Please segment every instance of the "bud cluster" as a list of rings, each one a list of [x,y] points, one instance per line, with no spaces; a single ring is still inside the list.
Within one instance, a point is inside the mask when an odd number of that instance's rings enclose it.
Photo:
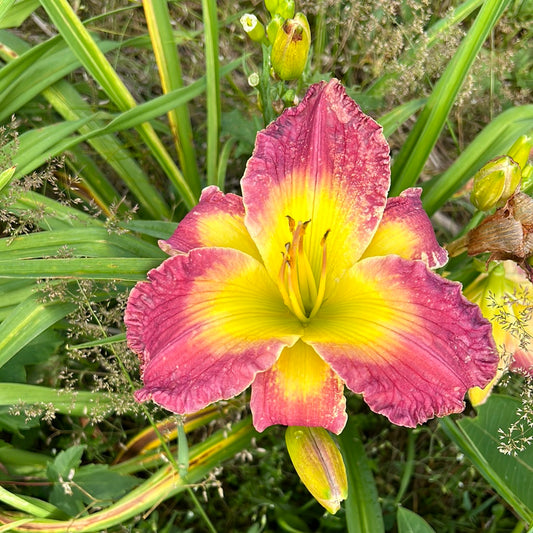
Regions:
[[[303,13],[295,13],[295,0],[265,0],[265,5],[271,17],[266,27],[262,24],[254,14],[246,14],[241,17],[241,23],[245,32],[255,42],[262,43],[270,47],[270,63],[272,67],[272,73],[275,78],[286,81],[300,78],[306,65],[311,43],[311,34],[309,24],[306,17]]]

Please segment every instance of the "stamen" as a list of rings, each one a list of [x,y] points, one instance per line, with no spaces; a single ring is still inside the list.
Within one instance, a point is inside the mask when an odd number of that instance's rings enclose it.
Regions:
[[[291,216],[287,215],[286,216],[287,220],[288,218],[289,228],[290,232],[293,233],[295,229],[296,225],[295,221]]]
[[[315,278],[308,258],[304,251],[303,244],[303,239],[302,237],[299,242],[298,257],[297,263],[299,280],[300,280],[300,286],[306,289],[306,306],[304,305],[307,309],[310,309],[315,301],[317,296],[317,290]],[[302,224],[304,232],[310,221],[310,219]],[[303,237],[303,231],[301,236]]]
[[[289,271],[289,296],[293,305],[293,309],[299,318],[302,316],[307,320],[300,290],[300,286],[298,274],[298,252],[305,228],[302,224],[298,224],[293,234],[293,239],[290,251],[290,256],[288,257]],[[298,312],[296,312],[296,307],[298,308]]]
[[[321,271],[318,290],[317,297],[314,305],[309,316],[310,319],[315,316],[321,306],[324,299],[326,284],[327,258],[326,240],[330,230],[328,229],[321,240],[322,252],[322,260]]]
[[[281,254],[283,258],[278,277],[279,280],[278,283],[285,305],[291,308],[289,295],[287,291],[286,269],[287,263],[288,265],[287,259],[290,247],[290,243],[286,243],[285,247],[287,252]]]

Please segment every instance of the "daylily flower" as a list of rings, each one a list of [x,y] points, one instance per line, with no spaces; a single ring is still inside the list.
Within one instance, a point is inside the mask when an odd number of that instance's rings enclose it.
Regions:
[[[494,375],[498,360],[488,322],[482,317],[479,308],[462,297],[460,284],[443,279],[428,269],[444,264],[447,253],[438,245],[429,220],[420,203],[420,189],[409,189],[397,198],[386,199],[390,182],[389,149],[379,125],[362,113],[337,80],[313,85],[300,105],[287,111],[258,135],[255,148],[242,181],[242,197],[206,187],[197,206],[182,221],[173,235],[160,246],[172,256],[148,274],[149,281],[139,283],[130,294],[125,318],[129,345],[141,358],[144,387],[135,394],[139,401],[151,400],[177,413],[191,413],[215,401],[232,398],[252,385],[251,408],[255,427],[259,432],[272,425],[322,427],[339,434],[346,422],[344,386],[363,397],[372,410],[388,417],[392,423],[413,427],[432,417],[462,411],[465,392],[475,385],[483,387]]]
[[[492,332],[500,357],[500,363],[496,373],[493,378],[484,388],[476,387],[469,390],[469,398],[474,407],[483,404],[488,398],[493,388],[508,370],[533,376],[533,285],[526,277],[525,273],[513,261],[506,261],[501,263],[492,263],[487,272],[480,274],[477,279],[464,290],[464,295],[479,306],[483,315],[492,323]]]

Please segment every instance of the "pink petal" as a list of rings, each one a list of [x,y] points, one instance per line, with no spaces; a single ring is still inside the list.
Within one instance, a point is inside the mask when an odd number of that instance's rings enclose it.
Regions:
[[[251,407],[255,427],[259,432],[272,425],[278,424],[294,426],[323,427],[335,433],[340,433],[344,427],[347,419],[345,411],[345,400],[343,392],[343,384],[338,377],[311,347],[298,341],[294,346],[284,349],[276,364],[270,369],[257,375],[252,385]]]
[[[423,260],[429,268],[437,268],[443,266],[447,261],[447,252],[438,243],[430,220],[423,208],[420,198],[422,188],[411,188],[402,192],[399,197],[389,198],[385,210],[383,217],[371,242],[362,257],[369,257],[396,254],[406,259]]]
[[[514,354],[513,362],[511,364],[510,369],[515,372],[526,374],[533,377],[533,354],[529,348],[529,350],[519,349]]]
[[[302,340],[311,345],[334,370],[352,391],[362,394],[372,410],[385,415],[395,424],[413,427],[433,417],[462,411],[464,394],[470,387],[486,385],[495,374],[499,359],[494,346],[489,322],[482,317],[479,308],[463,298],[459,284],[444,279],[434,274],[420,261],[408,261],[393,255],[383,257],[369,258],[358,263],[340,280],[336,291],[323,305],[318,315],[308,325]]]
[[[174,233],[167,241],[158,241],[161,248],[170,255],[189,252],[192,248],[207,247],[225,247],[240,250],[260,260],[259,253],[244,224],[244,206],[241,197],[233,194],[224,194],[215,186],[209,186],[203,190],[199,202],[182,220]]]
[[[236,250],[221,248],[197,248],[185,255],[174,256],[149,273],[150,282],[138,283],[130,294],[125,316],[129,346],[141,356],[144,387],[135,394],[139,401],[151,399],[170,410],[181,414],[195,411],[217,400],[230,398],[243,391],[253,380],[257,372],[264,371],[273,365],[284,347],[294,344],[301,333],[302,327],[292,316],[285,306],[277,288],[258,261]]]
[[[285,111],[281,117],[258,134],[255,149],[242,181],[243,199],[246,210],[245,223],[260,252],[266,267],[272,277],[276,278],[280,269],[281,255],[291,238],[287,217],[291,217],[296,223],[310,221],[306,229],[304,248],[316,280],[320,276],[322,256],[321,241],[327,231],[328,262],[327,275],[330,284],[358,259],[369,243],[383,213],[390,181],[389,148],[379,125],[363,113],[337,80],[313,85],[300,105]]]

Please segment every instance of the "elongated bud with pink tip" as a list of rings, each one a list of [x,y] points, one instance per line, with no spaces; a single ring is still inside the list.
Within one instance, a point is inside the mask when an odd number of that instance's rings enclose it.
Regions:
[[[277,32],[272,46],[271,57],[271,64],[276,75],[283,80],[292,80],[300,77],[306,64],[310,48],[311,36],[309,24],[305,15],[301,13],[297,13],[294,19],[287,19]]]
[[[288,426],[285,437],[288,452],[297,473],[306,487],[313,496],[328,512],[334,514],[340,509],[340,504],[347,496],[348,488],[346,472],[342,456],[332,437],[325,429],[316,427],[300,427]]]
[[[265,29],[262,23],[258,20],[256,16],[252,14],[246,14],[241,17],[240,21],[242,26],[244,30],[250,38],[255,42],[261,42],[265,35]]]
[[[515,192],[520,183],[521,177],[521,170],[519,164],[509,156],[507,155],[496,158],[485,165],[478,171],[474,177],[474,183],[470,198],[472,204],[477,208],[483,211],[487,211],[493,208],[502,206]]]

